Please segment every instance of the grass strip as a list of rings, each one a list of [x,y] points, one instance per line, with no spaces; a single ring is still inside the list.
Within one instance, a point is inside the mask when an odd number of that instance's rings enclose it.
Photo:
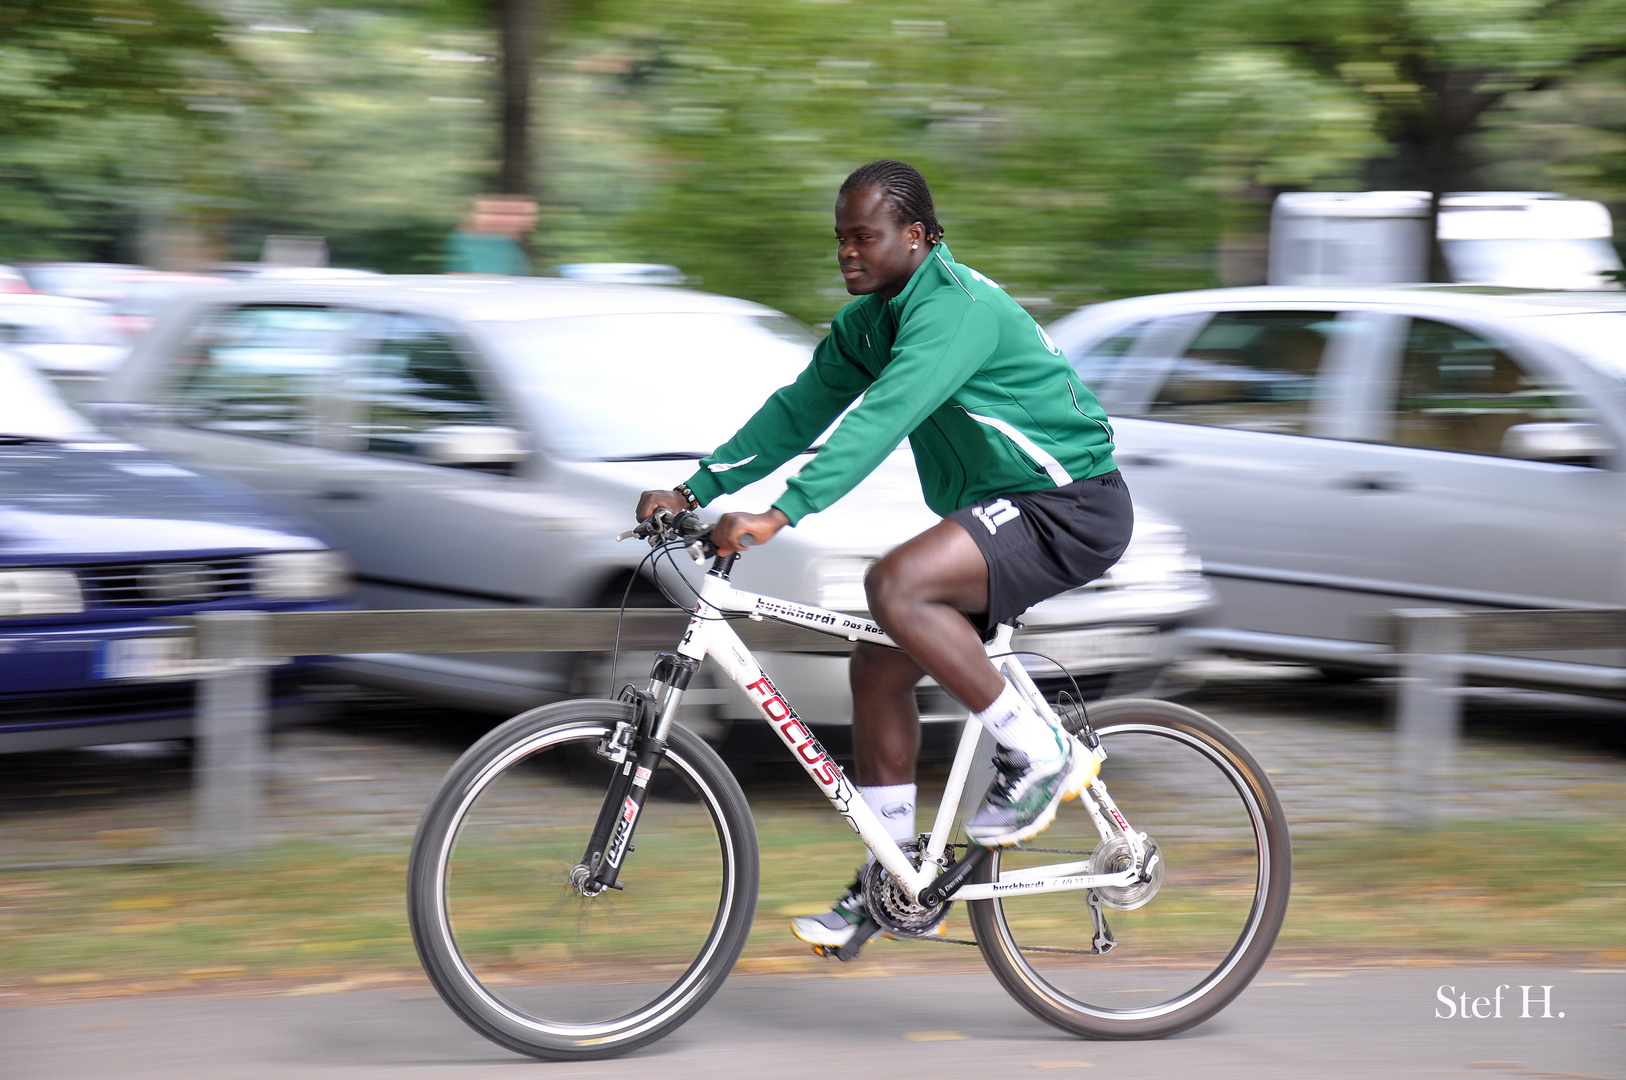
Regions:
[[[241,862],[19,871],[0,875],[0,981],[16,992],[55,987],[89,991],[123,985],[164,989],[217,985],[219,980],[308,981],[417,970],[405,915],[406,852],[327,843],[281,846]],[[1299,840],[1295,853],[1294,899],[1278,947],[1278,955],[1341,962],[1400,960],[1483,961],[1549,958],[1626,962],[1626,825],[1556,821],[1456,822],[1425,833],[1366,827]],[[757,921],[742,970],[800,970],[806,951],[784,928],[790,915],[822,910],[837,896],[862,856],[854,836],[820,804],[809,802],[757,807],[763,874]],[[962,910],[954,912],[949,933],[969,937]],[[960,950],[959,959],[976,962],[972,950]]]

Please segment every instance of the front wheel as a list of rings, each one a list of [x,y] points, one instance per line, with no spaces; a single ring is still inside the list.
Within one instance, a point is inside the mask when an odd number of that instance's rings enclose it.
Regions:
[[[1286,820],[1274,790],[1251,754],[1220,725],[1192,710],[1161,700],[1117,700],[1090,707],[1089,716],[1107,754],[1101,780],[1133,829],[1157,845],[1164,872],[1155,883],[1100,890],[1103,915],[1117,945],[1096,955],[1088,890],[1020,895],[967,903],[977,942],[993,973],[1021,1004],[1041,1019],[1077,1035],[1106,1039],[1156,1038],[1179,1032],[1212,1017],[1246,987],[1267,959],[1281,927],[1290,892],[1291,850]],[[1123,855],[1103,842],[1082,802],[1089,792],[1062,808],[1054,824],[1031,843],[995,852],[974,879],[989,883],[1005,872],[1094,857],[1106,863]]]
[[[759,866],[753,822],[744,795],[720,758],[697,736],[674,724],[664,760],[654,777],[616,888],[587,897],[570,885],[570,872],[582,858],[616,766],[604,754],[604,741],[632,708],[612,701],[568,701],[524,713],[493,730],[458,759],[434,793],[415,838],[409,869],[409,914],[414,941],[425,971],[446,1003],[481,1035],[520,1053],[553,1060],[610,1057],[656,1040],[680,1025],[705,1004],[731,971],[755,916]]]

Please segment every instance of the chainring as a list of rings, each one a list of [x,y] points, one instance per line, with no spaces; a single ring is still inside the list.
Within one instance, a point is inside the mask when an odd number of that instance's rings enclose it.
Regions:
[[[1120,910],[1132,910],[1147,904],[1158,892],[1163,877],[1164,861],[1160,856],[1153,864],[1148,880],[1125,886],[1098,886],[1094,890],[1106,906]],[[1133,855],[1128,843],[1122,836],[1115,836],[1098,844],[1091,854],[1090,865],[1092,874],[1117,873],[1134,867]]]
[[[895,877],[878,862],[873,862],[864,874],[864,897],[869,915],[884,932],[895,938],[934,937],[952,906],[952,900],[928,907],[910,899]]]

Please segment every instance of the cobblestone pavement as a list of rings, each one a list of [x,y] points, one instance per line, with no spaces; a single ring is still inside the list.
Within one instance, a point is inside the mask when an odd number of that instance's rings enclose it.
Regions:
[[[1338,685],[1291,666],[1207,660],[1186,665],[1169,684],[1177,699],[1223,722],[1253,750],[1278,788],[1295,835],[1346,825],[1396,821],[1404,806],[1389,725],[1391,687],[1380,681]],[[409,840],[433,786],[458,753],[492,721],[369,698],[341,709],[326,722],[277,731],[274,746],[270,832],[274,837],[329,840],[398,850]],[[1626,811],[1626,704],[1504,690],[1471,692],[1456,776],[1438,802],[1449,815],[1620,819]],[[0,863],[14,865],[41,860],[111,860],[150,855],[185,843],[190,813],[190,757],[180,745],[157,745],[0,757]],[[753,798],[812,794],[794,769],[746,765],[746,783]]]

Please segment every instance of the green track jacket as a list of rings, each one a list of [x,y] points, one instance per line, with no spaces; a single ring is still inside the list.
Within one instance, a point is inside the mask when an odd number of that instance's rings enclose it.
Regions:
[[[1103,409],[1036,322],[994,282],[962,264],[939,242],[899,295],[888,302],[871,293],[840,310],[809,364],[793,383],[776,391],[733,437],[706,458],[687,484],[702,504],[764,477],[809,446],[861,393],[864,399],[843,420],[774,504],[792,523],[833,504],[879,465],[906,436],[910,439],[927,505],[940,516],[995,495],[1057,487],[1114,470],[1112,432]]]

